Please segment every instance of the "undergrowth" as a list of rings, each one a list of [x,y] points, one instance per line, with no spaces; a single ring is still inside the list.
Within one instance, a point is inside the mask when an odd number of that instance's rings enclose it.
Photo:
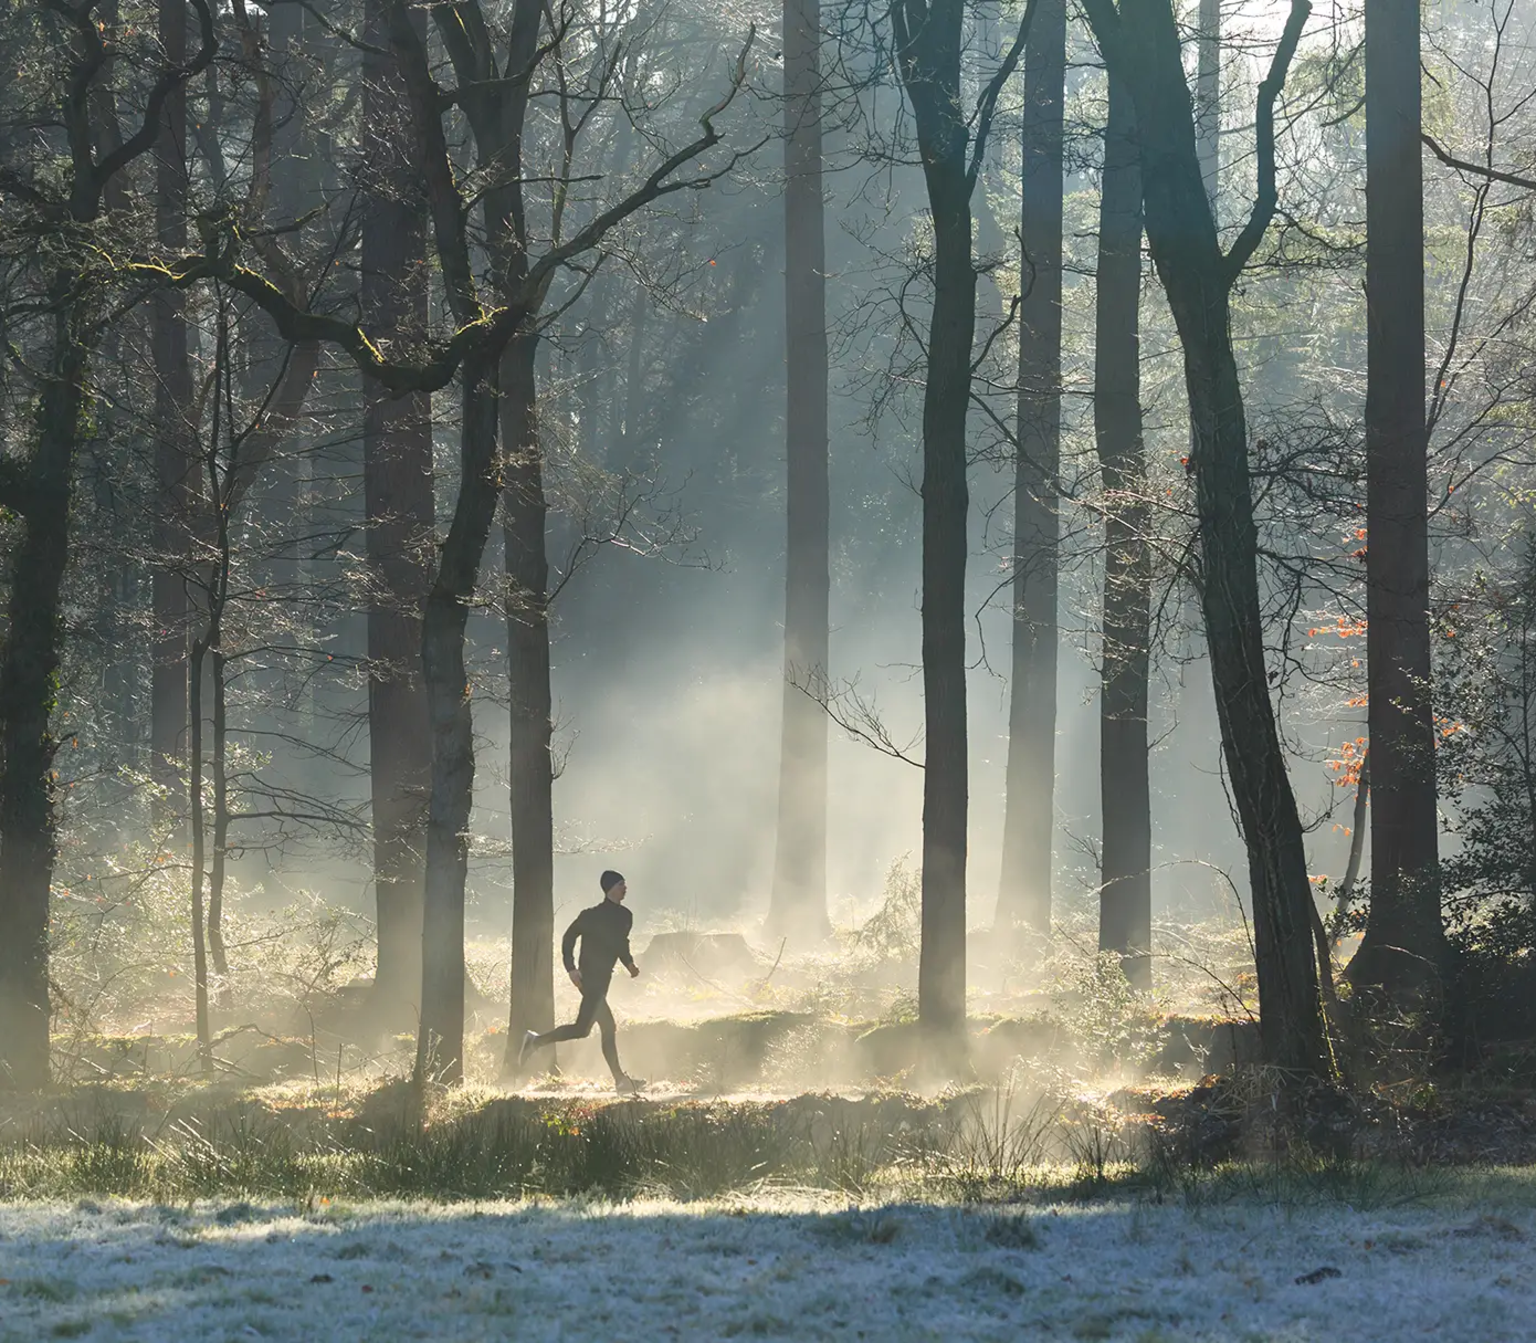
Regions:
[[[695,1102],[677,1105],[538,1103],[503,1097],[472,1105],[446,1096],[427,1106],[399,1083],[376,1092],[352,1115],[296,1117],[245,1102],[154,1123],[105,1109],[90,1117],[35,1119],[23,1130],[0,1131],[0,1199],[61,1199],[112,1196],[174,1205],[209,1199],[276,1200],[304,1207],[335,1199],[482,1200],[546,1196],[711,1198],[784,1189],[819,1190],[857,1202],[886,1199],[1014,1205],[1049,1200],[1111,1197],[1180,1202],[1195,1208],[1239,1200],[1291,1205],[1337,1202],[1362,1209],[1436,1198],[1464,1177],[1371,1160],[1319,1155],[1298,1146],[1274,1157],[1200,1164],[1173,1160],[1166,1148],[1139,1146],[1100,1115],[995,1088],[955,1094],[933,1103],[895,1095],[856,1102],[815,1095],[773,1104]]]

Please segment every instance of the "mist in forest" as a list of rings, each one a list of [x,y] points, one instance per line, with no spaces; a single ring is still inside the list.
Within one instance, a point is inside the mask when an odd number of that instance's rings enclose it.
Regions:
[[[782,692],[782,497],[771,484],[710,482],[697,467],[668,499],[694,529],[689,557],[643,556],[618,547],[589,561],[562,595],[554,623],[556,880],[557,921],[598,898],[596,876],[604,867],[620,867],[634,884],[638,939],[646,927],[734,928],[758,934],[772,879]],[[843,554],[832,588],[832,672],[874,710],[908,760],[896,759],[830,720],[828,895],[844,919],[861,918],[879,903],[887,868],[905,855],[916,866],[921,847],[922,704],[919,671],[919,499],[909,485],[911,449],[872,439],[849,424],[833,455],[849,496],[872,486],[886,492],[891,534],[867,560],[860,555],[858,512],[847,506],[834,515],[834,540]],[[1154,737],[1162,740],[1151,761],[1159,841],[1153,882],[1158,909],[1193,918],[1234,913],[1225,872],[1243,890],[1242,850],[1225,797],[1207,667],[1191,637],[1183,656],[1160,667],[1153,694]],[[990,927],[999,883],[1008,713],[1006,663],[1009,615],[980,525],[971,591],[988,660],[969,677],[973,744],[969,924]],[[1092,629],[1062,632],[1058,699],[1057,899],[1087,905],[1096,892],[1098,814],[1096,673]],[[510,915],[503,626],[483,616],[470,621],[478,767],[472,828],[487,841],[470,856],[471,924],[481,934],[506,936]],[[301,844],[273,865],[260,858],[240,870],[278,895],[306,888],[368,910],[370,873],[364,860]],[[783,393],[751,344],[727,352],[708,377],[740,392],[743,422],[775,425]],[[298,788],[357,789],[360,781],[310,766],[293,775]],[[1091,573],[1068,576],[1070,610],[1092,603]],[[977,472],[976,494],[1005,493],[992,470]],[[485,568],[492,575],[501,560],[493,546]],[[1318,806],[1329,801],[1326,783],[1314,792]],[[771,447],[759,473],[771,479]]]

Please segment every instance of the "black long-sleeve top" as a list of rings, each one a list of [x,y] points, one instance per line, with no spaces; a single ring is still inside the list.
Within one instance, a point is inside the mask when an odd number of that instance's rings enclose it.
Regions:
[[[580,967],[584,990],[590,982],[611,977],[616,962],[622,962],[628,970],[634,967],[628,941],[633,921],[632,912],[617,901],[605,899],[598,904],[582,910],[566,930],[561,945],[564,966],[568,973],[577,968],[575,949],[578,938],[581,942]]]

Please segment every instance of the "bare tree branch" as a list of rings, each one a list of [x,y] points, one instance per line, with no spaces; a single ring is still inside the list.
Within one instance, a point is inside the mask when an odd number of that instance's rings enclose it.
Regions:
[[[1521,176],[1464,160],[1449,153],[1429,133],[1421,133],[1421,140],[1442,163],[1459,171],[1536,192],[1536,179]]]
[[[925,768],[924,763],[909,754],[916,738],[903,746],[897,743],[872,702],[859,693],[856,682],[849,681],[834,689],[820,669],[805,672],[790,668],[788,683],[819,705],[833,723],[849,735],[887,756],[919,769]]]
[[[1274,105],[1283,88],[1305,24],[1311,13],[1310,0],[1292,0],[1291,9],[1266,77],[1259,86],[1256,111],[1257,167],[1256,197],[1248,220],[1224,261],[1228,283],[1234,281],[1258,247],[1274,215],[1278,202],[1275,155]]]
[[[1039,0],[1027,0],[1026,7],[1013,43],[979,99],[976,114],[976,121],[971,158],[966,175],[967,187],[973,191],[981,169],[998,98],[1002,89],[1015,70],[1025,47]]]

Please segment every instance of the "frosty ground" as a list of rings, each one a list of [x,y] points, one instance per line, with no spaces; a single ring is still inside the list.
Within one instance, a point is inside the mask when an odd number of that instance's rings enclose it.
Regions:
[[[174,1207],[111,1201],[0,1206],[0,1337],[127,1339],[711,1339],[735,1337],[910,1340],[1119,1339],[1136,1340],[1529,1339],[1536,1312],[1536,1222],[1528,1205],[1491,1212],[1487,1201],[1360,1211],[1343,1205],[1294,1207],[1247,1199],[1209,1206],[1116,1201],[1014,1209],[903,1204],[855,1208],[813,1194],[780,1193],[726,1201],[538,1202],[460,1205],[317,1202],[308,1209],[226,1202]]]

